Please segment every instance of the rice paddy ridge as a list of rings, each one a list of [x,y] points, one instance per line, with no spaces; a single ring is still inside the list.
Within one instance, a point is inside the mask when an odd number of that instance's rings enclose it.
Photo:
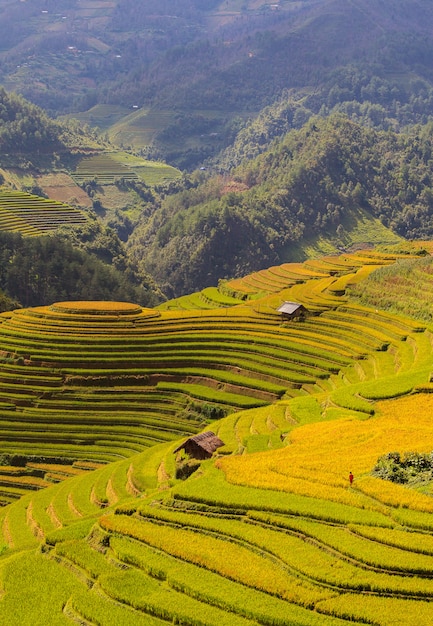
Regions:
[[[168,317],[163,320],[159,318],[142,328],[130,328],[130,336],[131,350],[136,345],[138,353],[142,348],[157,350],[159,342],[164,350],[168,350],[167,342],[180,341],[184,343],[205,337],[208,342],[212,335],[206,338],[205,331],[212,331],[213,335],[223,328],[228,340],[233,340],[236,334],[247,332],[249,342],[256,333],[258,345],[263,337],[271,346],[273,342],[282,345],[292,337],[299,339],[302,334],[302,325],[285,328],[278,324],[278,318],[276,314],[271,322],[261,323],[258,316],[252,315],[243,319],[235,316],[221,318],[218,314],[204,317],[179,319]],[[16,350],[17,356],[28,346],[27,354],[35,349],[39,351],[44,358],[49,356],[43,352],[52,351],[53,335],[57,335],[56,342],[61,342],[72,354],[94,350],[106,349],[117,345],[126,345],[122,326],[119,334],[117,320],[113,327],[106,325],[106,337],[100,337],[98,333],[91,340],[78,329],[79,322],[72,324],[70,338],[68,325],[51,327],[50,320],[38,317],[33,320],[30,328],[26,330],[27,316],[20,310],[8,315],[0,327],[3,337],[4,352]],[[97,324],[97,331],[101,327]]]
[[[381,253],[375,250],[361,250],[353,253],[348,253],[337,256],[330,256],[315,260],[307,261],[303,263],[288,263],[255,272],[243,278],[235,279],[220,283],[220,290],[227,294],[246,297],[250,297],[262,293],[274,293],[282,290],[281,279],[286,280],[286,288],[307,282],[314,278],[323,279],[332,276],[338,278],[350,273],[353,281],[358,274],[365,275],[379,267],[394,263],[397,258],[408,258],[408,255],[385,253]]]
[[[134,169],[130,167],[126,164],[122,163],[115,159],[113,154],[107,153],[103,153],[82,158],[72,174],[73,179],[79,184],[83,184],[89,181],[96,179],[99,184],[114,184],[116,180],[123,178],[127,180],[138,180],[138,176]]]
[[[64,357],[62,359],[64,368],[65,366],[64,360],[67,362],[66,371],[71,372],[71,367],[78,366],[84,367],[87,362],[87,367],[96,366],[97,363],[104,360],[109,361],[115,359],[117,362],[117,367],[119,367],[119,362],[122,358],[121,354],[112,350],[106,350],[102,353],[99,351],[95,353],[95,348],[91,341],[82,342],[78,351],[76,347],[71,350],[70,346],[66,352],[66,343],[61,341],[61,337],[57,336],[56,341],[57,361],[51,365],[58,367],[60,364],[58,360],[62,353],[61,345],[63,344]],[[33,327],[32,332],[32,340],[25,339],[26,349],[33,353],[36,349],[36,353],[31,355],[31,359],[27,358],[27,361],[44,363],[44,359],[52,359],[53,349],[52,342],[53,340],[50,336],[50,341],[45,343],[38,338]],[[228,379],[226,375],[222,374],[217,366],[218,373],[217,380],[228,383],[231,381],[236,385],[236,375],[238,378],[237,383],[242,385],[243,381],[241,371],[242,367],[251,374],[251,368],[257,371],[257,363],[250,361],[249,363],[245,361],[245,356],[243,354],[244,362],[238,356],[235,363],[232,356],[222,360],[219,367],[224,366],[224,361],[228,367],[236,368],[238,374],[232,373]],[[271,379],[268,378],[269,383],[267,386],[260,383],[259,388],[266,389],[266,386],[271,392],[275,393],[270,383],[272,379],[276,381],[286,378],[290,381],[290,377],[287,372],[284,376],[281,371],[282,363],[280,360],[279,370],[275,369],[275,358],[273,359],[274,375],[265,364],[265,359],[262,355],[262,364],[259,370],[264,381],[266,376],[271,376]],[[19,348],[23,348],[23,344],[13,342],[14,329],[12,329],[12,337],[10,333],[8,339],[4,339],[4,351],[7,354],[14,350],[17,355],[19,355]],[[185,366],[187,362],[166,358],[165,365],[170,366],[170,371],[175,375],[183,375],[179,371],[179,366]],[[147,357],[138,362],[136,362],[136,366],[144,367],[150,360],[155,367],[155,354],[153,353]],[[211,362],[207,361],[205,356],[192,353],[190,357],[193,361],[211,365]],[[298,384],[303,382],[308,383],[314,382],[310,379],[306,378],[302,379],[299,375],[294,378],[292,373],[292,382]],[[12,314],[2,326],[4,330],[8,331],[8,326],[13,326],[14,317]],[[168,370],[160,362],[161,369],[159,374],[167,374]],[[190,375],[198,375],[193,366],[189,372]],[[63,306],[57,306],[51,308],[55,312]],[[147,370],[142,370],[144,375],[153,374]],[[299,357],[294,368],[299,367]],[[108,315],[105,321],[111,321],[111,317]],[[112,349],[112,343],[113,339],[110,337],[110,346]],[[130,355],[127,356],[128,361],[132,360]],[[311,377],[312,372],[310,368],[308,372]],[[318,375],[323,376],[327,374],[323,372]],[[95,318],[104,317],[97,314]],[[84,359],[81,353],[85,353],[86,357]],[[135,351],[137,347],[137,343],[135,340]],[[73,305],[67,305],[68,308],[73,307]],[[42,311],[38,311],[38,315],[41,315]],[[17,317],[20,318],[20,312],[18,312]],[[107,372],[101,372],[102,375],[107,374]],[[78,359],[78,361],[70,361],[73,359]],[[123,372],[122,375],[125,376],[127,372]],[[86,372],[91,376],[92,372]],[[271,364],[270,358],[266,357]],[[157,318],[158,325],[160,318]],[[257,359],[257,352],[254,357]],[[95,371],[92,375],[96,376]],[[118,316],[119,319],[124,316]],[[49,314],[52,315],[51,309]],[[89,303],[89,307],[93,306]],[[50,356],[47,355],[49,351]],[[258,383],[255,384],[256,388]],[[44,345],[46,346],[44,351]],[[287,364],[284,366],[287,368]]]
[[[207,288],[198,293],[187,295],[170,301],[159,306],[159,310],[168,310],[183,309],[187,310],[234,306],[247,298],[254,296],[280,292],[285,289],[314,279],[328,279],[332,276],[351,273],[345,280],[355,280],[358,271],[365,274],[381,266],[380,259],[375,257],[373,261],[363,258],[358,258],[357,254],[339,256],[313,262],[318,266],[317,270],[306,262],[285,264],[258,271],[242,278],[225,281],[221,281],[219,287]],[[387,264],[391,262],[387,257],[383,264]],[[339,283],[334,278],[332,284]]]
[[[17,364],[15,376],[20,397],[20,410],[14,420],[5,419],[6,430],[13,423],[17,424],[17,431],[29,440],[35,439],[35,429],[30,429],[29,420],[33,409],[50,411],[69,424],[68,433],[77,446],[82,442],[99,442],[103,454],[110,453],[107,448],[115,445],[115,437],[122,439],[121,447],[123,454],[128,446],[131,454],[140,445],[150,445],[171,435],[175,437],[187,432],[184,421],[177,426],[174,418],[165,428],[163,421],[157,426],[158,412],[150,407],[146,417],[139,418],[129,403],[137,404],[144,400],[142,385],[149,386],[149,382],[167,392],[167,400],[161,411],[167,410],[170,395],[183,396],[182,411],[187,406],[189,393],[193,393],[193,382],[214,386],[216,399],[225,403],[222,397],[218,398],[217,386],[223,384],[229,393],[246,393],[258,398],[256,389],[269,401],[283,391],[290,394],[303,386],[309,393],[319,390],[318,380],[337,375],[340,368],[349,363],[341,360],[341,349],[344,341],[353,350],[356,335],[363,336],[357,358],[367,356],[372,350],[382,350],[403,337],[402,321],[394,329],[389,319],[377,325],[383,326],[379,340],[373,323],[370,338],[367,342],[366,324],[361,317],[345,312],[344,316],[350,319],[338,329],[340,337],[335,339],[335,321],[319,316],[306,323],[289,325],[276,325],[277,315],[263,319],[257,312],[257,302],[252,306],[240,305],[241,317],[237,306],[225,312],[222,324],[238,335],[243,330],[243,342],[236,341],[226,330],[224,336],[204,335],[203,322],[215,334],[215,324],[221,324],[220,315],[212,311],[200,316],[191,314],[182,319],[178,315],[141,309],[135,305],[112,303],[58,303],[54,305],[5,315],[2,326],[4,354],[17,361],[24,358],[24,367]],[[36,362],[40,368],[62,369],[61,386],[58,378],[40,377],[44,382],[38,389],[34,376],[27,382],[21,377],[27,366],[34,374]],[[70,416],[79,408],[88,415],[95,411],[99,416],[90,433],[80,439],[81,420],[73,422]],[[98,330],[108,331],[87,336],[62,334],[64,329],[75,330],[84,320],[91,327],[94,319]],[[107,435],[112,411],[126,415],[112,437]],[[62,446],[63,437],[51,424],[46,427],[56,445]],[[180,327],[195,327],[197,335],[174,336],[173,327],[177,333]],[[116,402],[115,395],[123,386],[134,384],[134,391],[129,387],[121,402]],[[341,397],[354,398],[347,388],[334,394],[334,401],[341,402]],[[133,339],[125,355],[124,322]],[[31,319],[31,336],[16,329],[24,319],[22,329]],[[196,393],[190,397],[207,402],[213,393],[208,394]],[[258,378],[249,393],[245,375]],[[100,384],[116,386],[113,394],[101,391]],[[318,342],[326,343],[326,348],[318,359]],[[157,376],[171,376],[171,383],[158,381]],[[13,379],[10,363],[3,379]],[[329,351],[333,342],[339,354],[338,358]],[[142,344],[138,334],[145,329],[146,341]],[[265,329],[272,337],[260,337],[260,331]],[[116,334],[118,323],[123,329],[117,341]],[[12,383],[6,391],[13,395],[15,390]],[[144,322],[138,330],[135,322],[139,319]],[[151,403],[156,396],[147,395],[146,400]],[[155,326],[159,332],[156,337],[151,334]],[[162,328],[168,333],[161,342]],[[275,344],[274,334],[278,335],[278,349]],[[221,340],[229,345],[229,355]],[[107,368],[114,360],[117,368]],[[49,388],[53,379],[57,389]],[[360,400],[358,408],[366,406]],[[56,324],[53,330],[51,323],[54,319]],[[291,345],[285,343],[290,336]],[[138,356],[143,350],[146,356]],[[341,389],[341,381],[335,387]]]
[[[206,593],[204,585],[198,598],[212,605],[218,599],[226,598],[225,609],[245,616],[246,607],[236,593],[240,582],[252,591],[249,618],[254,616],[259,597],[265,602],[267,619],[274,618],[281,601],[268,593],[267,572],[271,565],[275,585],[275,564],[278,559],[286,578],[286,592],[281,578],[278,595],[286,600],[281,605],[280,624],[292,618],[305,625],[314,623],[314,613],[308,614],[308,608],[316,608],[322,604],[329,606],[320,616],[321,624],[339,614],[335,608],[349,593],[361,593],[360,606],[351,620],[363,620],[365,612],[371,611],[369,596],[396,598],[394,612],[404,598],[412,599],[411,610],[422,609],[424,600],[430,598],[429,583],[422,578],[422,571],[431,571],[431,556],[424,559],[409,555],[399,542],[405,539],[381,513],[367,512],[345,505],[334,509],[335,518],[331,526],[326,519],[317,518],[321,505],[311,497],[304,501],[304,507],[309,504],[311,519],[305,507],[303,516],[280,515],[285,508],[284,499],[280,496],[280,513],[252,511],[248,513],[245,500],[237,500],[237,511],[221,503],[213,507],[203,505],[206,516],[196,513],[182,496],[169,506],[157,507],[146,502],[129,501],[117,508],[116,515],[100,517],[100,525],[105,532],[101,537],[101,545],[105,546],[105,557],[109,563],[113,556],[133,570],[136,583],[146,584],[146,575],[154,574],[156,566],[167,574],[162,578],[171,584],[182,579],[185,584],[176,586],[188,598],[194,585],[196,594],[199,580],[206,580]],[[57,542],[55,550],[88,572],[95,572],[96,551],[92,532],[84,549],[83,541]],[[101,580],[103,588],[137,609],[137,605],[118,579],[116,587]],[[239,561],[259,564],[257,575],[251,565],[248,571],[239,570]],[[412,545],[423,545],[423,534],[415,531],[411,536]],[[228,575],[231,558],[237,561],[237,575]],[[382,542],[373,555],[368,548],[379,536]],[[151,607],[138,604],[144,615]],[[292,505],[300,505],[303,499],[294,497]],[[163,596],[152,600],[160,607]],[[207,501],[218,502],[218,496],[214,494]],[[340,574],[331,573],[338,562]],[[225,594],[221,588],[223,579],[227,581]],[[203,575],[193,574],[198,565]],[[278,501],[268,497],[268,506]],[[99,581],[100,573],[92,574]],[[100,572],[105,567],[102,560]]]
[[[146,407],[133,409],[126,403],[111,410],[109,404],[100,407],[75,399],[70,404],[66,402],[52,405],[48,403],[38,407],[19,407],[14,411],[1,412],[1,435],[3,452],[16,455],[25,454],[29,456],[38,455],[47,459],[61,457],[80,459],[92,458],[106,461],[125,456],[129,456],[137,451],[157,443],[196,433],[202,426],[203,422],[197,413],[192,412],[189,420],[179,418],[177,414],[168,417],[162,405],[158,413],[158,406],[146,411]],[[165,392],[169,409],[173,396],[184,401],[180,405],[188,415],[188,398],[177,391]],[[83,416],[80,409],[84,409]]]
[[[84,376],[67,381],[64,375],[50,375],[52,368],[37,368],[18,359],[20,364],[14,366],[5,362],[6,376],[10,383],[8,389],[4,391],[9,399],[14,391],[18,391],[15,404],[19,411],[9,412],[3,417],[3,432],[7,431],[9,426],[16,430],[20,443],[5,442],[6,450],[17,453],[21,446],[28,448],[27,442],[32,441],[38,454],[43,454],[51,447],[51,454],[82,456],[81,446],[87,441],[87,451],[105,460],[115,458],[116,454],[129,455],[145,446],[152,445],[162,440],[196,432],[202,422],[194,416],[177,419],[176,414],[185,412],[187,401],[184,395],[174,391],[158,393],[151,387],[140,388],[142,381],[136,371],[119,377],[118,372],[103,373],[100,377],[93,375],[93,384],[102,382],[103,388],[98,390],[99,394],[88,388],[89,379]],[[137,315],[137,306],[123,304],[115,308],[125,317],[129,314]],[[108,381],[108,386],[127,384],[122,395],[118,386],[104,390]],[[112,310],[109,302],[102,310],[102,315]],[[91,419],[83,419],[83,410],[92,415]],[[89,304],[88,309],[98,309],[101,305]],[[152,406],[147,413],[145,408],[150,399]],[[34,385],[40,376],[43,386]],[[65,382],[71,382],[68,389],[64,389]],[[29,374],[29,381],[25,382],[27,370]],[[23,391],[30,391],[23,399]],[[108,315],[104,321],[109,324],[110,320]],[[56,349],[50,344],[50,350]],[[113,427],[113,418],[117,425]],[[78,436],[83,431],[83,437]]]
[[[71,498],[66,496],[67,491],[63,485],[61,488],[53,488],[47,491],[43,494],[45,505],[45,509],[34,505],[34,501],[29,502],[29,500],[18,503],[15,507],[18,510],[10,516],[13,521],[26,518],[29,529],[33,534],[36,527],[43,528],[39,521],[45,521],[45,532],[50,532],[53,528],[54,523],[56,527],[64,515],[64,523],[71,523],[70,514],[70,507],[69,503]],[[75,537],[80,534],[80,529],[75,530],[73,525],[71,525],[71,532],[69,536],[63,533],[63,530],[56,532],[52,535],[53,539],[50,539],[50,546],[53,540],[57,546],[58,541],[63,545],[57,554],[65,556],[65,553],[76,564],[88,571],[89,566],[92,569],[91,563],[96,559],[97,553],[92,551],[94,548],[84,551],[80,548],[78,552],[82,554],[80,558],[77,554],[77,547],[71,544],[71,540],[67,541],[69,537]],[[29,538],[29,533],[20,533],[14,529],[13,533],[15,540],[17,546],[21,541],[25,541],[23,545],[28,546]],[[102,561],[101,565],[103,565],[105,571],[107,571],[108,564],[112,557],[111,549],[108,555],[109,562]],[[41,518],[41,512],[46,509],[50,510],[50,514],[47,518],[42,513],[43,520],[37,518],[38,514]],[[51,492],[55,491],[59,495],[52,496],[49,505],[47,496]],[[32,516],[30,520],[28,511],[30,504],[33,504],[32,509]],[[103,473],[106,474],[105,482],[107,485],[109,472],[105,469]],[[78,479],[69,482],[70,488],[74,491],[72,483],[77,483]],[[89,546],[95,546],[90,534],[89,539]],[[63,560],[57,559],[57,562],[61,564],[65,563]],[[296,606],[292,607],[287,607],[291,610],[296,610]],[[89,525],[87,522],[86,526],[87,532],[89,529]],[[120,467],[123,463],[113,465]],[[304,618],[307,619],[307,613],[305,613]],[[74,495],[71,499],[75,502]],[[83,492],[82,488],[80,488],[79,492]],[[98,476],[102,476],[101,471]],[[110,601],[107,597],[105,601]],[[66,537],[66,543],[63,542]],[[284,605],[280,606],[282,610]],[[25,509],[21,508],[25,505]],[[101,501],[98,506],[101,506]],[[305,621],[305,624],[310,623]],[[83,478],[80,479],[81,483]],[[86,556],[83,555],[84,552]]]
[[[132,490],[135,496],[142,494],[148,488],[151,493],[156,492],[158,485],[155,472],[155,457],[159,466],[164,455],[172,456],[174,444],[162,444],[132,458],[107,464],[92,471],[83,471],[45,489],[36,496],[32,494],[22,498],[13,504],[9,517],[9,532],[15,537],[11,543],[15,549],[23,545],[27,545],[29,534],[13,527],[15,520],[27,519],[26,525],[32,530],[33,526],[37,527],[43,537],[54,530],[68,526],[74,522],[90,516],[96,519],[102,510],[114,505],[121,500],[130,499]],[[32,509],[31,524],[28,519],[28,509],[31,504]],[[41,535],[35,539],[41,539]]]
[[[152,390],[147,387],[145,393],[138,386],[126,390],[124,395],[120,393],[119,384],[122,380],[130,383],[133,376],[138,376],[137,372],[119,372],[115,370],[92,372],[79,370],[59,377],[57,368],[48,368],[48,374],[43,375],[44,368],[33,365],[31,355],[20,356],[15,352],[17,364],[5,363],[6,376],[11,382],[6,392],[10,398],[15,382],[22,399],[22,389],[30,392],[24,400],[25,406],[17,402],[17,410],[3,418],[3,436],[5,448],[9,453],[15,453],[20,449],[27,453],[30,447],[34,453],[44,454],[44,445],[57,455],[82,456],[81,447],[85,446],[85,454],[91,453],[102,460],[115,458],[116,454],[130,454],[136,451],[138,446],[150,445],[162,440],[193,433],[202,423],[195,418],[177,420],[174,414],[168,423],[165,415],[170,408],[170,398],[176,398],[177,410],[184,411],[188,402],[186,392],[189,388],[167,391],[162,398],[160,419],[158,419],[158,407],[157,394],[153,390],[155,401],[147,416],[145,411],[132,411],[131,399],[135,406],[146,399],[152,403]],[[106,313],[113,311],[110,303],[96,307],[94,303],[88,303],[84,308],[87,317],[91,317],[89,311],[95,310],[95,318],[101,317],[110,330],[113,317]],[[68,319],[73,318],[73,311],[77,310],[77,316],[83,315],[82,306],[72,303],[51,306],[50,312],[55,315],[59,312]],[[114,318],[122,322],[130,314],[137,315],[136,307],[123,305],[127,310]],[[112,393],[98,387],[105,375],[110,384],[117,384]],[[47,351],[59,350],[60,337],[51,338],[47,345]],[[15,433],[8,442],[8,430],[11,426]],[[13,320],[14,315],[5,317],[5,325]],[[25,384],[25,374],[29,367],[30,379]],[[93,415],[90,420],[81,418],[82,414]],[[89,388],[87,382],[96,383],[94,388]],[[39,378],[44,382],[40,387],[36,384]],[[33,327],[32,338],[38,337]],[[108,332],[107,337],[111,344],[113,340]],[[118,425],[113,426],[114,414]],[[36,320],[42,319],[40,310]],[[122,399],[116,402],[116,395]],[[219,393],[215,393],[217,402]],[[84,382],[84,389],[79,385]]]
[[[369,525],[362,525],[360,512],[357,526],[348,527],[342,522],[329,525],[305,518],[280,516],[258,512],[236,517],[220,515],[213,517],[210,509],[205,517],[193,511],[150,507],[135,500],[120,507],[114,519],[101,518],[102,528],[109,533],[101,536],[101,543],[95,542],[95,531],[89,533],[87,542],[76,538],[80,530],[71,524],[69,535],[67,528],[50,536],[49,545],[55,544],[54,554],[67,559],[57,559],[61,567],[72,561],[97,581],[113,559],[119,559],[136,573],[141,572],[136,582],[146,583],[148,573],[153,574],[157,561],[160,567],[164,562],[150,546],[155,546],[155,536],[162,540],[163,553],[172,553],[165,566],[168,580],[188,579],[194,588],[198,584],[194,581],[207,577],[207,595],[201,590],[200,600],[213,603],[209,593],[209,580],[219,580],[226,571],[228,555],[225,545],[228,537],[237,544],[235,555],[238,573],[233,581],[227,580],[227,592],[233,598],[228,605],[230,612],[243,614],[247,609],[234,594],[247,575],[247,584],[251,591],[250,610],[261,597],[265,602],[268,619],[282,602],[261,591],[268,560],[277,558],[284,564],[292,590],[289,604],[286,600],[280,605],[286,616],[304,615],[301,623],[310,624],[315,614],[308,615],[306,607],[326,602],[331,605],[318,623],[325,623],[335,611],[331,598],[340,601],[349,593],[367,591],[367,600],[371,595],[369,588],[374,587],[380,595],[398,599],[406,598],[418,598],[413,609],[423,607],[423,600],[429,598],[428,590],[418,578],[422,573],[423,559],[404,561],[407,544],[388,549],[389,542],[398,542],[401,536],[382,521],[380,528],[370,525],[375,516],[369,513]],[[65,524],[71,523],[69,501],[64,488],[54,490],[59,494],[52,499],[51,518],[59,520],[63,514]],[[193,573],[198,561],[191,550],[192,532],[201,532],[203,547],[200,552],[201,577]],[[254,553],[262,559],[260,580],[251,576],[251,569],[239,569],[239,563],[254,560]],[[107,587],[101,579],[101,584],[110,591],[105,601],[113,594],[133,607],[132,596],[123,596],[121,580],[117,580],[115,586]],[[411,535],[412,545],[425,546],[425,535],[416,532]],[[346,562],[337,581],[331,572],[337,560]],[[177,550],[173,550],[169,541],[169,526],[176,528]],[[356,602],[359,620],[368,611],[369,603]],[[28,504],[26,509],[12,518],[26,517],[28,526],[34,529],[35,519],[29,521]],[[377,544],[376,531],[381,538],[381,547],[377,547],[374,554],[367,549],[372,538]],[[204,546],[221,555],[205,561]],[[142,544],[147,524],[154,539]],[[162,607],[164,595],[153,600],[156,605]],[[217,584],[213,597],[215,602],[221,592]],[[28,542],[28,538],[15,532],[16,539]],[[103,483],[107,485],[110,472],[104,471]],[[353,539],[353,531],[358,537],[368,533],[363,541]],[[138,522],[130,517],[131,510],[136,512]],[[248,551],[249,557],[243,558],[241,548]],[[250,528],[244,524],[249,518],[253,524]],[[182,587],[182,591],[189,598],[188,588]],[[427,558],[423,567],[430,568]],[[141,606],[140,611],[146,615],[146,609]],[[115,468],[125,467],[122,461]],[[297,578],[298,582],[293,591],[293,583]],[[101,559],[101,547],[106,546]],[[369,565],[368,560],[374,558],[373,565]],[[314,567],[307,567],[309,562],[315,563]],[[95,570],[97,559],[101,565]],[[86,521],[87,532],[91,528]],[[412,580],[415,568],[416,580]],[[182,543],[184,534],[187,544]],[[127,511],[128,519],[122,516]]]
[[[368,308],[353,306],[344,297],[332,296],[341,306],[327,308],[317,319],[317,336],[332,343],[332,326],[339,318],[338,341],[350,342],[352,334],[372,331],[368,342],[354,349],[359,358],[334,354],[334,368],[320,355],[334,389],[312,392],[313,386],[305,385],[300,395],[232,414],[210,426],[225,442],[220,460],[203,462],[187,480],[176,479],[176,441],[161,443],[128,458],[30,494],[0,510],[6,553],[0,560],[0,577],[14,600],[34,591],[29,582],[21,592],[14,581],[25,566],[45,573],[45,589],[54,584],[62,605],[70,607],[80,619],[107,622],[111,608],[124,623],[151,623],[152,619],[179,620],[211,624],[287,624],[331,626],[369,622],[385,626],[429,624],[431,613],[433,557],[430,534],[433,530],[431,497],[413,489],[374,479],[368,474],[379,455],[391,449],[431,450],[431,396],[410,395],[377,404],[381,387],[394,397],[414,389],[422,376],[426,381],[432,368],[430,332],[416,322]],[[235,307],[223,313],[228,323],[216,336],[217,343],[230,336],[237,351],[252,339],[256,323],[261,329],[259,343],[269,351],[279,336],[275,359],[284,360],[289,344],[298,344],[297,336],[306,333],[302,350],[313,358],[315,342],[305,323],[281,323],[276,313],[263,318],[259,312],[266,299],[251,303],[250,336],[239,331],[249,318],[244,303],[236,340],[227,327],[236,318]],[[160,344],[149,329],[178,323],[184,313],[163,312],[143,325],[157,353],[169,348],[173,326]],[[373,409],[371,417],[331,401],[342,389],[365,401]],[[203,316],[188,312],[180,325],[185,353],[195,350],[188,343],[187,320],[218,319],[217,311],[209,311]],[[195,336],[201,351],[212,335],[210,328],[198,343],[201,325],[197,323]],[[0,618],[10,620],[12,604],[0,600]],[[37,614],[31,602],[23,603],[30,620]],[[38,602],[49,602],[46,592],[38,588]],[[270,311],[279,296],[274,294],[266,302]],[[161,381],[159,391],[179,383]],[[348,468],[356,475],[352,486],[347,479]],[[96,388],[105,403],[108,389]],[[7,557],[15,549],[13,567]],[[41,542],[44,550],[32,551]]]
[[[0,229],[10,231],[18,231],[24,236],[37,236],[55,230],[60,226],[66,225],[77,225],[85,223],[87,219],[84,213],[75,208],[63,203],[51,200],[32,194],[4,188],[0,188]]]

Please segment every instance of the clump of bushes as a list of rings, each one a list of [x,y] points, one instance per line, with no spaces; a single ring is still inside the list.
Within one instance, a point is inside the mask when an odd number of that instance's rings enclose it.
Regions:
[[[194,473],[200,466],[200,462],[193,459],[187,459],[189,460],[184,460],[179,463],[176,468],[175,477],[180,480],[184,480]]]
[[[0,456],[0,466],[4,466],[25,467],[27,463],[35,463],[72,465],[76,459],[67,457],[57,456],[33,455],[24,455],[12,453],[13,454],[3,453]]]
[[[188,405],[182,413],[181,416],[190,419],[213,420],[220,419],[227,416],[231,411],[229,407],[224,407],[220,405],[216,404],[189,401]]]
[[[408,452],[401,454],[398,452],[391,452],[380,457],[372,471],[373,475],[382,479],[397,483],[404,484],[416,481],[419,482],[428,482],[433,480],[433,452],[428,453]]]

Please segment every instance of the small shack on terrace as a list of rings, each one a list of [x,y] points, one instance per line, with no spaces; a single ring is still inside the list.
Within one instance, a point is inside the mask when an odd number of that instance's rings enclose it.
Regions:
[[[221,446],[225,445],[223,441],[216,436],[212,431],[207,431],[189,438],[174,450],[174,453],[184,450],[191,457],[200,460],[211,458],[214,452]]]
[[[309,312],[303,305],[295,302],[285,301],[277,310],[281,315],[283,321],[287,320],[300,319],[304,319]]]

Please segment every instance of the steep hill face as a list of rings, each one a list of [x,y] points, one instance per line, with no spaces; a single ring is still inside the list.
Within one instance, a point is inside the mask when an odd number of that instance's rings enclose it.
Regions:
[[[431,302],[433,288],[430,278],[433,273],[433,259],[430,255],[420,260],[409,259],[401,260],[393,266],[382,268],[370,276],[367,280],[352,286],[349,292],[352,299],[368,306],[376,307],[401,314],[415,316],[430,323],[433,318]],[[422,290],[419,285],[423,284]]]
[[[221,278],[237,276],[274,264],[302,259],[316,250],[335,250],[361,244],[397,241],[399,237],[428,238],[433,235],[432,181],[431,177],[432,147],[430,127],[405,135],[367,129],[338,114],[325,119],[314,118],[301,131],[293,131],[269,150],[235,170],[231,176],[210,178],[197,188],[167,198],[149,221],[136,228],[129,242],[130,252],[164,287],[165,293],[177,295],[198,289]]]
[[[13,93],[8,93],[0,87],[0,134],[1,166],[8,162],[17,164],[18,155],[30,157],[31,154],[50,153],[51,155],[56,151],[61,151],[67,149],[61,138],[61,129],[59,125],[50,120],[43,110]],[[12,159],[8,156],[12,154]]]
[[[85,129],[74,123],[59,123],[51,119],[44,110],[13,92],[8,92],[0,86],[0,167],[20,167],[26,169],[32,168],[49,170],[73,162],[73,154],[80,151],[102,151],[106,144],[89,128]]]

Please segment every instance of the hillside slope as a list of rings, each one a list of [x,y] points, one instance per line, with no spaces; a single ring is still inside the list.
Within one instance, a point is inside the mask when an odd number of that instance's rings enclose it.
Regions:
[[[374,106],[370,118],[378,124],[383,113],[404,123],[418,121],[430,114],[433,11],[428,0],[383,1],[359,0],[348,3],[341,0],[308,0],[262,4],[249,0],[241,4],[235,0],[200,2],[156,2],[152,0],[123,0],[81,3],[76,0],[62,0],[56,3],[40,0],[28,4],[15,0],[0,3],[1,26],[0,79],[7,89],[17,91],[54,114],[89,111],[87,121],[97,118],[102,128],[109,128],[114,120],[138,112],[115,135],[126,145],[147,149],[152,135],[152,152],[182,167],[192,168],[230,143],[242,120],[258,112],[288,89],[295,102],[307,97],[309,109],[318,114],[320,108],[353,101]],[[93,110],[94,105],[110,105],[103,115]]]
[[[191,169],[230,144],[240,127],[245,126],[266,105],[282,99],[292,111],[283,122],[277,117],[273,123],[273,133],[279,134],[293,127],[297,128],[312,114],[342,110],[355,119],[382,128],[396,128],[428,120],[431,115],[431,70],[432,44],[429,25],[432,21],[431,6],[425,2],[395,2],[391,0],[379,4],[364,0],[350,3],[327,0],[301,3],[281,2],[271,5],[244,4],[240,13],[238,6],[216,3],[206,24],[206,35],[198,28],[195,40],[170,50],[156,60],[155,66],[142,66],[135,60],[132,75],[122,79],[122,85],[105,98],[115,113],[116,106],[134,102],[134,113],[115,125],[117,139],[153,155],[161,156],[183,168]],[[103,127],[111,131],[110,113],[99,117]]]
[[[176,296],[202,288],[223,278],[231,278],[274,264],[305,259],[309,255],[331,253],[354,245],[396,242],[400,238],[428,238],[433,234],[431,163],[431,138],[428,126],[403,134],[368,129],[338,114],[323,118],[313,118],[301,130],[288,132],[282,141],[275,141],[269,150],[222,176],[210,176],[196,187],[166,198],[152,216],[138,224],[128,242],[129,252],[136,262],[152,274],[168,295]]]
[[[71,359],[73,351],[104,339],[104,330],[115,324],[126,335],[148,335],[152,327],[161,335],[162,321],[183,329],[182,354],[198,348],[196,359],[206,346],[203,330],[192,340],[192,327],[210,322],[213,336],[225,326],[217,345],[233,354],[234,322],[245,324],[235,335],[256,349],[255,364],[287,365],[289,345],[298,367],[310,353],[310,366],[329,372],[288,391],[284,397],[263,407],[238,411],[209,425],[224,442],[219,458],[198,463],[172,453],[184,439],[164,443],[89,472],[93,448],[80,443],[87,458],[87,470],[43,490],[30,492],[0,510],[3,550],[0,560],[0,619],[11,624],[66,624],[80,621],[110,625],[133,624],[160,625],[181,620],[189,624],[241,626],[257,624],[316,626],[373,623],[383,626],[428,626],[431,615],[433,550],[430,539],[432,528],[431,473],[414,470],[410,487],[371,476],[377,459],[385,454],[431,453],[431,394],[422,393],[431,390],[431,327],[415,320],[352,303],[344,294],[347,285],[361,282],[379,266],[394,263],[398,256],[371,251],[270,268],[229,286],[239,294],[261,289],[263,298],[236,303],[220,292],[218,309],[214,291],[205,291],[198,300],[204,307],[192,309],[194,300],[173,303],[172,312],[140,311],[131,304],[61,303],[44,310],[30,310],[8,315],[0,326],[0,347],[11,341],[29,345],[28,325],[39,329],[31,334],[32,349],[63,333],[63,346],[45,348],[54,359]],[[282,322],[274,308],[285,299],[301,301],[314,314],[303,321]],[[39,486],[35,476],[18,476],[16,466],[1,466],[3,491],[17,496],[25,483]],[[3,378],[12,366],[27,374],[27,389],[32,387],[48,364],[39,363],[1,364]],[[15,410],[3,408],[1,424],[4,441],[9,427],[26,413],[18,404]],[[238,383],[268,378],[252,374],[241,378],[234,365],[232,372]],[[86,330],[87,343],[75,341]],[[106,436],[96,443],[107,446]],[[191,380],[183,389],[193,391]],[[215,359],[216,342],[210,348]],[[356,477],[350,484],[349,471]]]

